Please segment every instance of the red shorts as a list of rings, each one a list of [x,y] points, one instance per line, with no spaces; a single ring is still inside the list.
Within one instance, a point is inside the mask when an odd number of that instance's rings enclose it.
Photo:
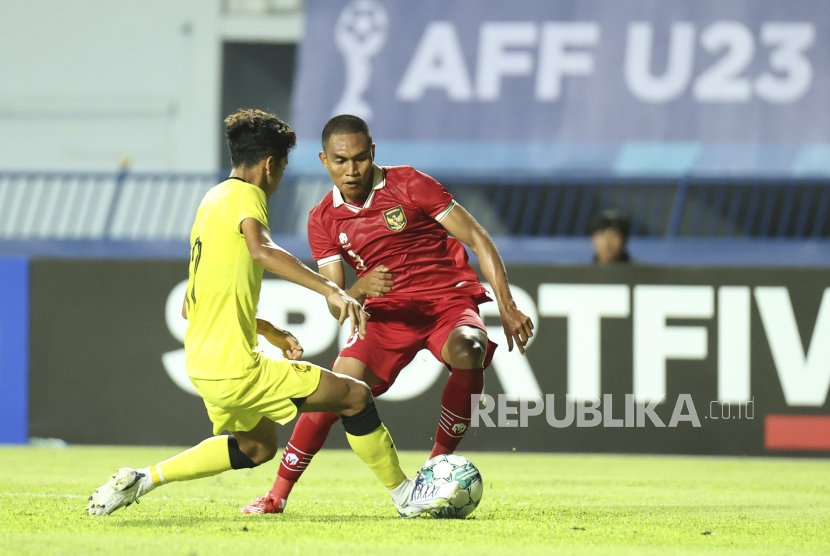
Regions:
[[[339,354],[340,357],[349,357],[361,360],[382,382],[371,389],[376,397],[390,388],[403,368],[409,364],[420,350],[427,348],[439,361],[443,361],[441,351],[451,331],[461,326],[470,326],[486,331],[485,325],[480,317],[476,301],[468,297],[435,301],[413,300],[391,300],[375,301],[367,310],[371,317],[367,325],[366,339],[360,340],[355,334]],[[497,345],[488,339],[487,355],[484,364],[485,369],[489,365]]]

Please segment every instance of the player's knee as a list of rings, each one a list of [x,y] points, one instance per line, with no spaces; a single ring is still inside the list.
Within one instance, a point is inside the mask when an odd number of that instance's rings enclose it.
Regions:
[[[228,442],[229,455],[232,469],[239,469],[252,468],[272,460],[276,455],[278,451],[276,437],[273,442],[254,441],[243,439],[240,441],[233,436],[230,436]]]
[[[372,402],[373,398],[370,388],[364,382],[358,381],[351,381],[349,387],[349,393],[345,404],[346,408],[340,413],[345,416],[350,416],[358,414],[366,408]]]
[[[466,336],[453,344],[451,351],[452,357],[452,366],[456,368],[461,368],[468,369],[479,368],[483,366],[487,351],[486,337],[483,339],[477,336]]]
[[[468,347],[468,356],[471,362],[477,368],[482,366],[486,357],[487,349],[486,340],[482,341],[481,339],[474,339]]]
[[[276,444],[260,444],[258,445],[254,455],[250,458],[257,466],[265,463],[275,458],[278,452],[278,448]]]

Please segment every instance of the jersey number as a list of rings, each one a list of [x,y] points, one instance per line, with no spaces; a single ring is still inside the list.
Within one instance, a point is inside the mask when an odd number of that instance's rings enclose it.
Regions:
[[[190,259],[193,266],[193,274],[191,291],[190,291],[188,299],[188,307],[190,304],[191,299],[195,307],[196,300],[196,296],[195,292],[196,288],[196,275],[201,257],[202,251],[202,243],[199,237],[197,237],[191,250],[191,255]]]
[[[357,270],[366,270],[367,268],[364,262],[361,257],[352,250],[347,248],[347,252],[353,259]]]

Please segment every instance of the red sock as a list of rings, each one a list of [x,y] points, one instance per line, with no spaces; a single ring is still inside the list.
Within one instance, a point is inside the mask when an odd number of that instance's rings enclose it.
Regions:
[[[333,413],[305,413],[300,415],[291,437],[283,453],[277,478],[270,492],[274,498],[287,499],[293,487],[307,467],[313,457],[323,446],[333,424],[339,420],[339,416]]]
[[[453,369],[442,396],[442,409],[440,421],[436,432],[435,443],[430,458],[442,454],[454,452],[469,427],[472,412],[471,403],[471,397],[481,395],[484,379],[483,368],[476,369]]]

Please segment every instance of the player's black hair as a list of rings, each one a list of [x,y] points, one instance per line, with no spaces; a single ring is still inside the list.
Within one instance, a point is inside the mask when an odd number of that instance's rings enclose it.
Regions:
[[[614,209],[608,209],[596,214],[591,218],[588,229],[589,236],[597,232],[608,229],[617,229],[626,239],[629,235],[631,224],[631,219]]]
[[[287,156],[289,150],[296,145],[296,135],[290,126],[275,115],[256,109],[240,109],[235,113],[228,116],[225,120],[228,145],[231,155],[231,160],[234,167],[250,167],[270,156],[274,156],[278,161]]]
[[[353,115],[343,114],[330,119],[324,127],[322,133],[322,147],[325,152],[327,143],[331,135],[349,134],[356,133],[363,133],[367,140],[368,145],[372,145],[372,138],[367,123],[359,117]]]

